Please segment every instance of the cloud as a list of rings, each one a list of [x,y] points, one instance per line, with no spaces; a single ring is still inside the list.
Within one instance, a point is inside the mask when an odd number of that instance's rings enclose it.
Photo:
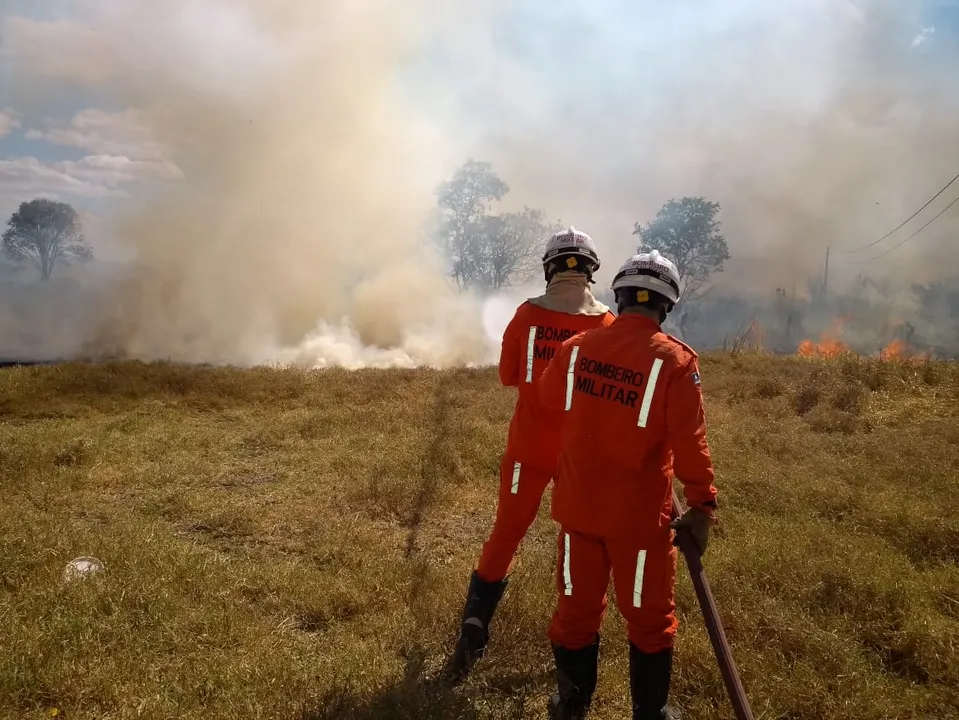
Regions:
[[[165,160],[159,162],[136,160],[123,156],[93,155],[85,157],[78,161],[62,161],[49,164],[52,169],[79,180],[89,182],[104,188],[118,188],[123,185],[133,183],[142,183],[160,180],[182,180],[183,174],[176,165]],[[125,191],[123,197],[128,196]]]
[[[6,202],[18,203],[36,197],[51,197],[58,198],[65,195],[81,198],[127,197],[127,193],[119,188],[123,180],[107,172],[98,171],[83,160],[76,162],[45,163],[33,156],[9,158],[0,158],[0,194]]]
[[[93,108],[77,112],[67,124],[56,120],[46,120],[44,130],[29,129],[24,136],[31,140],[41,140],[58,145],[85,150],[97,155],[123,156],[132,160],[161,161],[163,154],[138,112],[132,108],[116,114]]]
[[[912,47],[917,47],[929,41],[935,32],[935,27],[923,27],[920,32],[916,35],[911,44]]]
[[[7,211],[20,202],[40,196],[62,199],[93,198],[130,198],[133,185],[180,180],[185,176],[178,166],[164,157],[161,148],[142,123],[138,112],[132,109],[116,113],[90,108],[77,113],[68,121],[49,119],[42,123],[43,129],[28,129],[25,138],[90,152],[79,160],[44,161],[32,156],[0,158],[0,193],[5,197],[0,212]],[[20,126],[13,113],[0,113],[0,131],[4,126],[4,117],[11,128]]]
[[[44,162],[33,156],[0,158],[0,218],[6,217],[21,202],[39,197],[75,202],[79,199],[130,198],[131,194],[129,186],[136,183],[182,179],[182,172],[174,165],[166,161],[151,161],[133,160],[124,156],[91,155],[76,161]]]
[[[0,138],[4,137],[14,130],[19,128],[21,124],[18,119],[18,114],[9,109],[0,110]]]

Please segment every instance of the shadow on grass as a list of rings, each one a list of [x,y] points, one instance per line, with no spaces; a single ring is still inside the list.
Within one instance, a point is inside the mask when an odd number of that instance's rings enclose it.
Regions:
[[[488,678],[475,685],[468,684],[455,688],[426,672],[426,652],[418,646],[407,654],[403,677],[395,683],[382,689],[371,697],[358,693],[347,684],[336,687],[311,703],[298,720],[486,720],[493,718],[507,720],[528,718],[527,699],[532,695],[546,695],[553,680],[552,672],[543,672],[536,675],[522,674]]]
[[[432,417],[430,423],[433,430],[432,437],[422,460],[421,481],[416,493],[411,514],[405,523],[408,531],[404,554],[405,558],[410,559],[416,552],[418,535],[426,512],[431,508],[435,501],[440,483],[444,475],[442,470],[449,440],[449,419],[451,404],[451,380],[445,375],[438,381],[434,392]]]

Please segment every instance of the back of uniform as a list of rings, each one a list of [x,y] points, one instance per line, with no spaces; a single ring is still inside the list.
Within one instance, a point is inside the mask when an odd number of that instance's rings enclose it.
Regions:
[[[564,341],[583,331],[609,325],[616,319],[608,307],[594,298],[589,288],[593,274],[601,266],[594,243],[588,235],[572,227],[549,238],[542,260],[547,289],[544,294],[530,299],[520,305],[504,332],[499,363],[499,378],[503,385],[518,388],[517,399],[509,427],[506,449],[501,459],[497,507],[492,529],[484,543],[467,591],[456,649],[443,674],[459,683],[468,674],[473,664],[485,651],[491,621],[505,589],[516,552],[538,512],[544,490],[557,473],[561,425],[565,418],[564,411],[543,407],[537,392],[537,381]]]
[[[553,488],[552,517],[560,524],[556,583],[560,598],[548,634],[554,644],[570,649],[588,648],[594,643],[607,606],[606,590],[612,573],[618,608],[627,622],[629,641],[643,653],[656,653],[671,647],[678,627],[674,599],[676,552],[671,544],[670,513],[673,474],[681,479],[689,506],[711,509],[715,503],[714,473],[705,436],[705,421],[696,353],[661,330],[655,321],[636,314],[618,315],[614,324],[578,335],[564,343],[540,380],[540,395],[546,406],[565,412],[558,472]]]
[[[560,446],[560,426],[564,418],[563,409],[543,406],[537,391],[537,382],[550,361],[565,341],[583,331],[612,324],[616,317],[611,312],[595,315],[576,315],[548,310],[526,301],[517,310],[504,333],[499,364],[499,375],[502,385],[517,387],[518,393],[509,428],[506,454],[511,461],[549,472],[550,476],[554,475]]]
[[[607,310],[603,314],[577,315],[549,310],[526,301],[518,309],[504,333],[499,368],[501,383],[519,388],[509,428],[506,448],[501,460],[497,512],[493,527],[483,546],[477,565],[477,573],[482,579],[497,580],[507,575],[519,545],[536,516],[546,487],[557,473],[561,437],[560,432],[566,414],[561,410],[544,407],[537,392],[538,380],[563,342],[585,330],[610,325],[616,317]]]
[[[711,507],[715,500],[714,473],[705,436],[705,420],[696,352],[660,330],[656,322],[638,315],[620,315],[612,325],[577,336],[566,342],[541,380],[541,398],[548,407],[565,413],[558,476],[553,493],[552,515],[562,526],[584,533],[606,537],[661,531],[669,523],[672,478],[674,474],[683,480],[685,497],[691,507]]]
[[[703,523],[711,521],[717,493],[708,445],[697,353],[660,329],[679,298],[681,280],[675,265],[654,251],[634,255],[622,266],[611,284],[620,314],[611,325],[587,331],[564,342],[539,381],[539,394],[545,406],[563,412],[558,472],[554,482],[552,516],[559,524],[556,573],[557,604],[547,634],[552,642],[559,686],[550,704],[563,717],[581,717],[595,691],[601,627],[607,605],[607,590],[611,574],[617,605],[626,622],[630,648],[630,678],[634,720],[665,717],[674,639],[678,627],[674,598],[677,557],[670,525],[673,475],[680,479],[690,509],[686,523],[701,515],[694,534],[703,535]]]

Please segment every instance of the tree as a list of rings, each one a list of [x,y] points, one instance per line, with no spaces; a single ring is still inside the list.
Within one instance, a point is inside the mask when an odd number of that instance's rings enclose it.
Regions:
[[[450,274],[461,288],[476,287],[488,291],[497,290],[512,284],[531,279],[539,268],[538,260],[546,238],[562,227],[557,223],[548,223],[542,210],[524,207],[522,211],[497,215],[490,214],[493,202],[500,200],[510,191],[508,185],[499,178],[488,163],[468,160],[449,181],[441,184],[437,191],[438,205],[441,216],[435,228],[435,236],[450,265]]]
[[[85,240],[79,214],[68,204],[45,199],[36,199],[21,204],[17,210],[9,219],[2,237],[3,253],[17,269],[29,264],[39,271],[43,281],[49,279],[56,264],[68,265],[73,261],[85,262],[93,258],[92,250]]]
[[[487,218],[484,233],[479,244],[481,258],[477,265],[479,284],[487,290],[497,290],[514,283],[532,280],[541,269],[540,259],[547,238],[563,227],[557,223],[549,224],[543,211],[525,206],[522,211]]]
[[[677,309],[689,299],[701,293],[703,287],[713,273],[722,271],[724,261],[730,258],[726,240],[719,230],[720,224],[715,218],[721,206],[702,197],[684,197],[680,199],[670,199],[658,212],[655,219],[644,227],[635,222],[633,234],[640,238],[639,252],[656,249],[675,263],[682,279],[681,296]]]
[[[482,237],[492,231],[488,224],[488,213],[493,202],[501,199],[509,192],[509,188],[492,169],[489,163],[468,159],[451,180],[441,183],[437,191],[438,205],[444,214],[438,237],[442,250],[451,264],[451,275],[462,289],[476,282],[478,273],[477,263],[482,254]]]

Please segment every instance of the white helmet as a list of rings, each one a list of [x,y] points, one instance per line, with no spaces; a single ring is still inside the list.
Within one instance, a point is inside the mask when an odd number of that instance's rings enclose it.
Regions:
[[[570,226],[567,230],[556,233],[548,240],[542,262],[547,281],[551,278],[551,267],[554,272],[562,270],[576,270],[584,273],[589,277],[600,268],[600,260],[593,240],[589,235]],[[559,258],[566,258],[562,263],[555,263]]]
[[[611,289],[615,291],[622,288],[644,289],[658,293],[663,296],[674,305],[678,302],[680,293],[680,277],[677,269],[673,262],[663,256],[655,249],[648,252],[636,254],[624,263],[612,281]]]

